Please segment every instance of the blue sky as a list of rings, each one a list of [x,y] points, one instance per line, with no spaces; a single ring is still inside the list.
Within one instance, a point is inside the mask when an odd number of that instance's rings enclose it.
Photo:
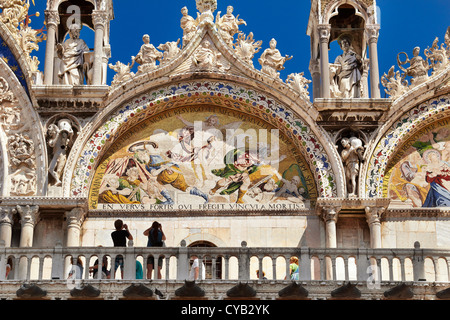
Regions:
[[[275,38],[278,42],[277,46],[282,55],[293,55],[293,59],[286,62],[285,69],[280,75],[284,81],[289,73],[304,72],[307,78],[312,79],[309,71],[310,51],[310,38],[306,33],[311,4],[311,0],[218,0],[218,8],[214,15],[220,10],[224,14],[228,5],[234,6],[234,14],[247,21],[247,26],[241,24],[240,29],[246,34],[253,32],[255,40],[263,40],[262,49],[254,58],[255,69],[262,68],[257,61],[258,57],[269,44],[270,39]],[[381,26],[378,48],[380,76],[387,72],[392,65],[397,65],[396,58],[398,53],[405,52],[411,57],[414,46],[419,46],[423,50],[431,45],[437,36],[442,44],[447,27],[450,26],[450,0],[378,0],[377,4],[380,10]],[[191,16],[196,17],[196,0],[113,0],[115,17],[111,24],[111,47],[112,53],[111,64],[119,61],[127,63],[137,54],[142,43],[142,34],[149,34],[153,44],[157,46],[168,41],[175,41],[182,36],[182,30],[180,26],[181,8],[186,6]],[[37,11],[41,13],[40,17],[32,17],[31,26],[38,30],[42,27],[46,0],[35,0],[36,6],[30,9],[30,13]],[[93,48],[93,31],[86,28],[82,31],[82,36],[90,47]],[[41,62],[40,71],[44,69],[45,42],[41,42],[39,52],[34,52]],[[334,61],[340,50],[330,50],[330,61]],[[108,70],[109,84],[115,71]]]

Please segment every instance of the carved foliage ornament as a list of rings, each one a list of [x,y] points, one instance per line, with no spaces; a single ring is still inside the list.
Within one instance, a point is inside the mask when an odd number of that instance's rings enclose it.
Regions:
[[[9,160],[8,172],[10,183],[10,195],[17,196],[27,196],[35,194],[36,190],[36,166],[35,145],[33,140],[28,133],[29,129],[23,119],[21,109],[16,98],[9,88],[9,84],[5,79],[0,77],[0,124],[2,128],[8,136],[7,145]]]
[[[2,0],[0,3],[0,8],[2,11],[0,14],[0,19],[7,27],[16,41],[25,53],[25,58],[29,65],[32,73],[38,71],[39,62],[37,57],[31,57],[31,52],[39,49],[38,44],[44,40],[44,35],[42,34],[42,30],[34,30],[29,25],[30,20],[28,15],[29,7],[30,7],[29,0]],[[39,16],[38,11],[35,16]]]

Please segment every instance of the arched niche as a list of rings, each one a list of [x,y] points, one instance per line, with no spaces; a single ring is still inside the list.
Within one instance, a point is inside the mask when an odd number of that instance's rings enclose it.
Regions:
[[[182,106],[157,113],[122,132],[99,161],[92,180],[89,196],[89,208],[103,210],[144,209],[166,211],[253,211],[275,209],[293,211],[307,207],[317,199],[317,188],[314,177],[307,162],[285,134],[271,123],[257,117],[238,110],[206,104]]]
[[[410,205],[415,208],[450,207],[450,116],[432,123],[416,132],[405,141],[404,141],[387,166],[384,177],[383,188],[384,196],[394,200],[399,200]]]
[[[450,115],[450,97],[449,94],[433,98],[412,108],[399,117],[388,123],[390,124],[379,133],[380,138],[376,139],[368,162],[365,168],[365,176],[366,186],[365,191],[367,197],[389,197],[389,185],[395,166],[400,166],[401,161],[407,161],[407,157],[414,157],[414,148],[412,145],[418,141],[425,139],[424,134],[427,132],[434,132],[436,135],[440,127],[445,127],[447,119]]]
[[[68,33],[68,28],[69,24],[74,23],[73,18],[73,14],[80,14],[80,21],[81,25],[86,26],[92,30],[94,30],[94,27],[92,19],[92,14],[95,8],[94,4],[92,2],[85,0],[72,0],[68,1],[63,1],[58,7],[58,11],[60,18],[60,22],[58,26],[58,32],[57,43],[63,43],[65,38]],[[74,10],[70,8],[73,6]]]

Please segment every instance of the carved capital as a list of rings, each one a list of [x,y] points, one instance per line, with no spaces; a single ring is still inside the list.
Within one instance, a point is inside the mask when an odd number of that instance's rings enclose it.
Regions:
[[[34,226],[38,221],[40,216],[39,213],[39,206],[35,205],[36,206],[32,206],[28,205],[24,206],[16,205],[16,209],[19,214],[21,219],[21,223],[22,227],[23,227],[28,224]]]
[[[58,11],[54,10],[46,10],[45,13],[46,22],[47,26],[51,26],[52,25],[56,27],[57,26],[60,24],[60,17]]]
[[[371,207],[367,206],[366,208],[365,206],[365,212],[366,220],[369,225],[369,226],[375,224],[380,224],[380,221],[382,217],[386,210],[386,208],[384,207]]]
[[[332,222],[336,223],[338,219],[339,211],[340,213],[341,207],[339,206],[324,206],[320,208],[318,213],[323,219],[326,223],[331,222]]]
[[[371,24],[373,25],[367,25],[366,28],[366,34],[369,41],[369,43],[377,43],[379,35],[380,26],[376,24]]]
[[[13,214],[17,212],[15,208],[7,207],[4,207],[0,208],[0,224],[8,224],[12,225],[13,223]]]
[[[330,24],[320,24],[319,26],[318,24],[319,39],[321,43],[328,43],[329,41],[330,36],[331,26]]]
[[[94,10],[92,14],[92,19],[94,27],[96,28],[101,27],[99,28],[104,28],[106,25],[108,21],[108,18],[109,16],[107,12],[100,10]]]
[[[313,59],[310,60],[309,68],[311,75],[315,75],[316,74],[320,75],[320,65],[319,60]]]
[[[81,227],[86,215],[86,209],[77,207],[69,211],[66,211],[65,214],[67,222],[68,227],[76,226],[77,227]]]

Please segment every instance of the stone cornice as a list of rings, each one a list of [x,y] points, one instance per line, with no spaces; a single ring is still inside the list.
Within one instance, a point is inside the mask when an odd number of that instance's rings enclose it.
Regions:
[[[51,197],[47,197],[41,196],[43,197],[0,197],[0,206],[14,206],[18,205],[23,206],[29,205],[32,206],[36,205],[43,209],[63,209],[68,210],[77,207],[85,207],[87,204],[87,198]]]

